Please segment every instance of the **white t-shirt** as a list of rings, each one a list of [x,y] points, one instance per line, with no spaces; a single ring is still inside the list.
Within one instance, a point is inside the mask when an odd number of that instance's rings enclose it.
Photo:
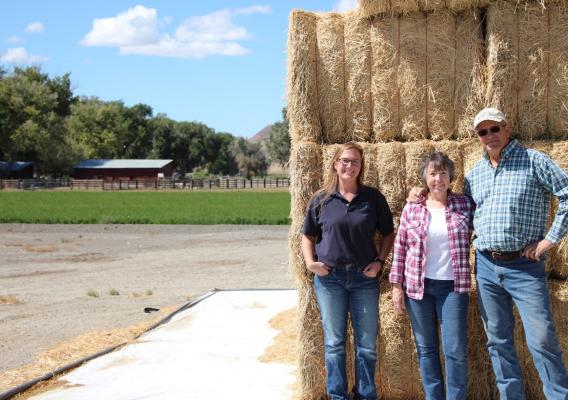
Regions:
[[[452,267],[448,232],[445,213],[446,208],[434,208],[428,207],[428,211],[430,212],[431,218],[428,228],[426,243],[426,254],[425,277],[429,279],[444,280],[454,280],[453,265]]]

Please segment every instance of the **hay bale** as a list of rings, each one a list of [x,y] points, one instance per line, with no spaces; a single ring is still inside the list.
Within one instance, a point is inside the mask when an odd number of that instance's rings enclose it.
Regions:
[[[386,281],[381,281],[381,289],[379,311],[380,316],[378,346],[378,358],[379,362],[376,381],[379,398],[384,399],[406,399],[411,400],[423,398],[422,388],[414,343],[412,338],[410,322],[406,314],[399,316],[395,314],[392,303],[392,286]]]
[[[464,173],[463,146],[462,142],[453,141],[445,140],[447,141],[434,142],[434,147],[436,151],[444,152],[454,162],[455,170],[455,177],[454,181],[451,185],[451,190],[455,193],[463,193]]]
[[[512,124],[514,132],[522,139],[530,140],[554,138],[559,139],[567,138],[568,130],[567,118],[568,112],[565,101],[568,90],[568,44],[565,39],[565,30],[568,26],[568,13],[561,2],[548,2],[545,9],[537,2],[527,2],[520,6],[513,2],[497,1],[489,6],[487,16],[488,49],[487,72],[488,77],[487,92],[487,103],[503,110]]]
[[[498,2],[489,6],[487,12],[487,74],[486,105],[501,109],[507,116],[508,122],[515,133],[518,126],[517,118],[518,112],[518,93],[516,89],[517,79],[519,47],[518,42],[518,28],[514,5],[510,3]]]
[[[548,80],[549,84],[549,88],[547,93],[549,108],[547,116],[548,118],[548,129],[551,138],[565,140],[568,138],[568,110],[566,100],[568,97],[568,42],[566,39],[566,32],[568,32],[568,11],[564,5],[560,4],[547,7],[549,20],[550,48],[548,64],[550,76]]]
[[[423,186],[421,177],[419,175],[418,169],[421,160],[427,156],[434,152],[434,143],[423,139],[422,141],[404,143],[405,151],[405,160],[406,182],[406,189],[409,190],[413,187],[418,186]]]
[[[427,51],[426,32],[427,24],[425,14],[412,14],[399,19],[400,27],[400,53],[398,71],[398,81],[400,97],[401,134],[404,141],[413,141],[428,138],[427,111]]]
[[[324,142],[329,143],[340,143],[345,141],[345,58],[344,27],[343,20],[340,14],[331,13],[319,14],[316,23],[317,45],[317,85],[319,112]]]
[[[494,375],[487,349],[487,340],[479,310],[477,291],[472,291],[470,295],[470,302],[468,314],[468,398],[473,399],[498,399],[499,397]],[[472,275],[472,284],[475,284],[475,279]]]
[[[322,179],[322,167],[321,147],[317,144],[306,142],[300,142],[292,144],[289,162],[291,205],[291,218],[292,222],[303,221],[307,205],[312,195],[321,187]]]
[[[287,102],[288,106],[287,113],[292,141],[299,141],[303,140],[315,142],[321,142],[321,128],[319,118],[317,90],[316,45],[316,17],[313,13],[309,13],[298,10],[294,10],[290,13],[287,49]]]
[[[359,17],[355,14],[348,14],[344,17],[345,43],[345,66],[346,114],[346,140],[361,141],[368,141],[371,137],[372,112],[371,107],[371,52],[370,21]]]
[[[404,144],[393,142],[391,143],[383,143],[375,145],[375,154],[369,168],[378,171],[378,188],[385,197],[394,216],[400,215],[405,204],[405,200],[407,196],[406,182],[406,158]]]
[[[568,277],[568,236],[565,236],[557,245],[555,249],[556,251],[552,253],[551,262],[553,264],[551,269],[553,274],[557,277],[567,279]],[[551,153],[551,158],[561,167],[568,172],[568,142],[567,141],[554,143]],[[557,210],[558,200],[553,198],[553,206],[551,210],[551,215],[555,215]]]
[[[372,18],[370,35],[371,39],[372,65],[371,88],[374,141],[379,142],[400,139],[400,93],[397,81],[399,60],[400,26],[400,18]]]
[[[426,60],[426,88],[427,92],[426,98],[426,125],[427,137],[433,140],[449,139],[454,132],[455,119],[454,100],[457,66],[457,54],[456,17],[452,12],[446,11],[439,12],[427,15],[425,19],[427,55]],[[433,1],[434,6],[439,2]]]
[[[463,141],[462,147],[463,155],[463,160],[464,178],[473,167],[478,161],[482,159],[484,152],[483,148],[478,139],[470,139],[472,140]]]
[[[358,12],[365,17],[388,14],[388,15],[397,14],[405,14],[423,11],[437,11],[444,10],[461,11],[469,9],[473,9],[487,6],[491,0],[389,0],[359,0],[359,8]]]
[[[484,107],[485,98],[484,93],[485,88],[483,60],[483,38],[479,11],[472,12],[466,11],[456,14],[456,30],[455,39],[456,47],[455,66],[456,70],[455,77],[455,96],[454,100],[455,114],[455,128],[454,137],[458,139],[472,138],[474,134],[471,128],[475,114]]]

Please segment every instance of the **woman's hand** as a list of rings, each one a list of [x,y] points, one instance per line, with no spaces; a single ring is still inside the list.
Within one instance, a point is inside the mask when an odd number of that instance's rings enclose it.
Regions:
[[[326,276],[330,273],[330,267],[323,263],[324,262],[315,261],[306,264],[307,269],[319,276],[321,277]]]
[[[392,297],[394,308],[396,313],[400,315],[404,313],[405,311],[404,293],[402,288],[400,284],[393,284],[392,287]]]
[[[381,263],[377,261],[372,261],[374,262],[369,263],[362,271],[365,276],[369,278],[376,278],[379,273],[382,267]]]
[[[420,196],[425,195],[426,191],[424,188],[418,187],[414,186],[416,187],[412,187],[410,191],[406,200],[407,203],[417,203]]]

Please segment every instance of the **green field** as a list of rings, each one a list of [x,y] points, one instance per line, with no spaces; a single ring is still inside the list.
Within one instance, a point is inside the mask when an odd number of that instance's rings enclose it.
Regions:
[[[290,196],[288,192],[280,191],[246,191],[150,192],[131,191],[127,192],[60,192],[56,191],[36,192],[0,192],[0,223],[46,223],[81,224],[289,224]]]

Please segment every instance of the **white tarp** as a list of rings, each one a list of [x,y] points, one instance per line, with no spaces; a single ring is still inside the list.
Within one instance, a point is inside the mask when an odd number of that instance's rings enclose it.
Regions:
[[[223,291],[217,292],[194,306],[177,314],[168,322],[145,334],[135,342],[117,351],[92,360],[69,374],[60,378],[66,385],[30,398],[36,400],[84,400],[187,399],[196,400],[229,399],[290,400],[293,396],[293,386],[295,379],[295,365],[259,362],[259,358],[272,343],[279,332],[269,326],[269,320],[281,312],[296,307],[296,290],[256,290],[251,291]]]

